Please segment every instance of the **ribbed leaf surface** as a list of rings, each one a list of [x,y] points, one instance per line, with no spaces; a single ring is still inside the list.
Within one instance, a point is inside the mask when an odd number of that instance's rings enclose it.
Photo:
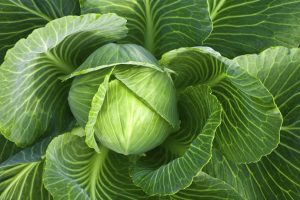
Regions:
[[[173,194],[181,189],[185,188],[191,184],[193,179],[201,170],[205,164],[210,160],[212,145],[216,130],[221,122],[221,106],[218,101],[217,98],[211,95],[211,90],[206,86],[196,86],[187,88],[179,97],[179,108],[181,123],[181,128],[177,133],[171,134],[161,146],[146,154],[146,158],[141,158],[131,170],[131,175],[135,184],[142,188],[147,193],[151,195],[158,194],[164,195]]]
[[[208,11],[208,5],[206,0],[186,0],[182,1],[166,0],[161,1],[155,0],[82,0],[82,9],[83,13],[97,12],[98,13],[116,13],[121,16],[126,18],[128,21],[127,25],[129,29],[129,34],[123,42],[126,43],[132,43],[142,45],[157,57],[159,58],[164,52],[181,47],[201,45],[203,40],[206,38],[212,29]]]
[[[70,15],[79,15],[80,13],[79,1],[75,0],[10,0],[0,0],[0,63],[2,63],[5,54],[7,50],[13,46],[19,39],[27,37],[34,29],[38,28],[43,26],[52,20],[65,16]]]
[[[50,141],[50,138],[47,138],[42,141],[29,148],[25,149],[14,155],[4,162],[0,164],[0,199],[3,200],[13,199],[14,200],[24,200],[22,199],[31,200],[48,200],[53,199],[48,192],[44,187],[42,180],[42,176],[44,168],[44,163],[42,158]]]
[[[53,131],[57,132],[66,128],[73,119],[68,106],[67,97],[70,85],[70,82],[60,82],[59,77],[70,73],[94,50],[105,43],[119,39],[126,35],[125,19],[121,18],[114,14],[99,15],[95,14],[89,14],[80,16],[69,16],[54,20],[47,24],[44,28],[36,29],[27,39],[23,39],[18,42],[13,49],[8,52],[5,62],[0,66],[0,131],[4,136],[18,145],[23,146],[29,145],[42,135]]]
[[[212,88],[213,93],[218,99],[222,105],[223,110],[222,123],[217,131],[216,138],[216,142],[226,156],[230,159],[236,162],[243,163],[258,161],[261,157],[270,153],[279,144],[279,132],[282,122],[282,118],[279,110],[274,102],[273,97],[258,79],[250,75],[244,70],[229,60],[222,57],[216,52],[209,48],[203,47],[195,47],[193,48],[183,48],[171,51],[163,55],[161,62],[162,64],[175,71],[174,80],[176,86],[179,90],[189,85],[206,84]]]
[[[242,200],[243,198],[229,185],[221,180],[212,177],[202,172],[198,175],[198,176],[193,179],[193,181],[192,185],[185,189],[180,191],[177,193],[165,199],[176,200],[224,200]]]
[[[299,24],[300,18],[300,0],[229,0],[208,0],[210,13],[213,24],[213,28],[212,32],[204,44],[213,48],[218,51],[223,55],[227,57],[233,57],[249,53],[258,53],[272,46],[281,45],[289,47],[298,47],[300,42],[300,28]]]
[[[101,146],[101,153],[97,153],[85,144],[84,138],[67,133],[56,138],[50,143],[46,156],[46,163],[44,175],[44,182],[47,189],[48,189],[55,199],[62,200],[92,200],[105,199],[109,200],[122,199],[152,199],[146,196],[140,189],[133,185],[128,173],[129,161],[125,156],[115,153]]]

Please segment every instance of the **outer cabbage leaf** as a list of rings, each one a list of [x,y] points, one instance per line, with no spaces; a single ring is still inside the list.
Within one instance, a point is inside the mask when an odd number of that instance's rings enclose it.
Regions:
[[[272,46],[281,45],[289,47],[298,47],[300,39],[300,28],[299,24],[300,18],[300,0],[265,0],[261,1],[257,0],[208,0],[210,13],[213,24],[213,31],[204,43],[204,44],[213,48],[218,51],[223,55],[232,58],[243,54],[252,53],[258,53]]]
[[[294,200],[298,200],[300,192],[299,188],[299,159],[298,161],[299,153],[297,152],[292,152],[295,150],[297,151],[299,140],[289,136],[287,136],[285,141],[290,141],[295,140],[292,142],[282,142],[276,150],[271,154],[262,158],[259,162],[255,163],[238,165],[220,154],[219,150],[214,149],[211,161],[206,166],[203,170],[211,176],[222,180],[233,187],[244,199],[254,200],[259,199],[275,199]],[[291,151],[290,148],[294,149]]]
[[[79,1],[75,0],[13,0],[0,0],[0,16],[1,14],[0,23],[0,62],[1,64],[7,49],[11,48],[20,38],[24,38],[33,30],[44,25],[52,20],[68,15],[76,15],[80,14],[80,10]]]
[[[259,162],[247,165],[236,165],[220,155],[217,151],[206,171],[213,176],[223,179],[234,187],[245,197],[249,199],[299,199],[300,193],[300,128],[300,119],[299,115],[300,107],[300,82],[299,78],[300,70],[300,49],[289,49],[282,47],[274,47],[267,50],[258,55],[248,55],[239,57],[235,59],[240,65],[250,73],[258,77],[274,96],[276,102],[283,115],[283,125],[281,129],[280,140],[279,146],[269,155],[262,158]]]
[[[48,200],[52,198],[48,192],[44,187],[42,180],[42,175],[44,168],[44,163],[42,158],[50,141],[50,138],[47,138],[42,141],[38,143],[33,146],[23,150],[12,156],[7,160],[0,164],[0,199],[8,199],[21,200],[25,199],[30,200]]]
[[[106,199],[110,200],[119,199],[153,199],[145,195],[140,188],[133,185],[128,173],[129,161],[127,157],[109,150],[102,146],[101,149],[101,153],[97,153],[85,144],[84,138],[70,133],[66,133],[54,139],[50,144],[46,154],[46,163],[44,175],[44,182],[47,189],[48,189],[55,199],[62,200],[71,200],[84,199],[89,200]]]
[[[193,47],[191,48],[182,48],[165,53],[161,60],[161,64],[175,71],[174,80],[176,87],[180,90],[190,85],[205,84],[209,85],[212,89],[213,93],[221,103],[223,108],[222,123],[218,129],[216,135],[216,144],[229,159],[239,163],[246,163],[258,161],[261,157],[270,153],[276,148],[279,142],[279,133],[282,122],[282,118],[280,112],[275,103],[272,96],[269,92],[258,79],[252,76],[233,62],[221,56],[212,49],[205,47]]]
[[[12,155],[18,151],[19,151],[19,148],[12,142],[11,142],[3,137],[4,136],[0,135],[0,163],[4,161],[10,157]]]
[[[102,13],[110,13],[112,12],[126,18],[128,21],[127,25],[129,29],[129,33],[123,42],[126,43],[132,43],[142,45],[157,57],[160,57],[162,53],[176,48],[190,46],[201,45],[203,40],[206,38],[211,31],[211,21],[209,17],[207,1],[205,0],[187,0],[183,1],[163,0],[164,1],[151,0],[83,0],[81,5],[83,13],[97,12]]]
[[[211,95],[211,91],[208,86],[201,86],[189,87],[180,94],[179,99],[179,110],[181,122],[181,128],[178,132],[171,134],[161,146],[147,153],[146,156],[138,160],[131,170],[131,175],[134,183],[141,188],[147,193],[151,195],[157,194],[162,195],[173,194],[177,192],[181,189],[185,188],[191,184],[194,178],[209,160],[211,156],[212,145],[216,129],[221,124],[221,106],[218,101],[217,98]]]
[[[239,200],[243,199],[232,187],[223,181],[220,180],[212,177],[202,172],[199,175],[193,179],[193,183],[189,187],[185,189],[180,191],[177,193],[166,198],[161,199],[180,200],[218,200],[222,199]]]
[[[20,40],[7,54],[5,61],[1,66],[0,71],[0,131],[4,136],[18,145],[23,146],[29,145],[42,135],[51,132],[58,132],[65,129],[73,119],[68,106],[67,97],[70,86],[70,82],[60,82],[59,77],[70,73],[83,62],[88,55],[100,46],[108,42],[120,39],[125,36],[127,30],[125,26],[126,20],[114,14],[99,15],[95,14],[90,14],[79,16],[67,16],[50,22],[43,28],[37,29],[26,39]]]

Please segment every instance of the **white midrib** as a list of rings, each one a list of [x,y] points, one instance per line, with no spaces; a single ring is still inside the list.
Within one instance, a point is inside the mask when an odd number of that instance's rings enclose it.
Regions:
[[[106,148],[102,146],[100,148],[100,153],[95,153],[92,158],[91,160],[92,166],[90,169],[89,183],[90,193],[90,198],[93,200],[97,200],[96,191],[97,182],[99,178],[100,173],[106,158],[107,158],[108,152],[109,150]]]
[[[155,48],[154,45],[154,32],[155,32],[154,28],[154,24],[151,13],[151,9],[150,0],[145,0],[145,4],[146,20],[145,18],[146,23],[145,38],[144,37],[145,47],[152,53],[154,53]]]
[[[217,5],[215,6],[210,14],[210,17],[213,22],[214,20],[217,16],[218,15],[220,10],[223,6],[225,4],[226,0],[221,0],[217,3],[216,3]]]

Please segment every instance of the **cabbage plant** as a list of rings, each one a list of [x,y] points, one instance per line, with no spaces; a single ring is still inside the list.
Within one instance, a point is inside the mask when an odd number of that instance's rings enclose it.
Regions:
[[[50,0],[0,0],[0,106],[0,200],[43,200],[105,200],[146,199],[195,200],[201,199],[278,200],[286,199],[295,200],[300,199],[300,75],[300,0],[267,0],[257,1],[235,0]]]

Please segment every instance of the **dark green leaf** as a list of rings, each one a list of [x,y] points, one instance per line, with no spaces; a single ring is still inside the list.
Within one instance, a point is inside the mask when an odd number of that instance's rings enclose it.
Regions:
[[[44,163],[42,158],[51,139],[52,138],[47,138],[42,141],[38,143],[33,146],[23,150],[11,157],[7,160],[0,164],[0,199],[7,200],[7,199],[20,200],[26,199],[27,200],[48,200],[53,199],[48,192],[44,187],[42,180],[42,175],[44,168]]]
[[[171,51],[163,55],[161,63],[177,73],[174,77],[175,84],[178,89],[182,89],[189,85],[204,84],[211,86],[214,95],[216,95],[223,108],[222,123],[218,129],[216,135],[216,142],[218,146],[227,157],[235,162],[244,163],[258,161],[261,157],[270,153],[279,144],[279,132],[282,122],[282,118],[279,110],[274,102],[273,97],[258,79],[250,75],[245,71],[233,62],[220,56],[218,53],[207,47],[195,47],[193,48],[183,48]]]
[[[125,156],[112,152],[101,145],[101,153],[97,153],[86,145],[83,137],[76,136],[69,133],[67,133],[54,139],[50,144],[46,154],[46,163],[44,175],[44,184],[56,200],[82,200],[84,199],[89,200],[108,199],[106,200],[125,199],[152,199],[146,196],[140,189],[133,185],[128,173],[129,161]]]
[[[166,0],[161,1],[153,0],[89,0],[82,0],[82,9],[83,13],[97,12],[102,13],[110,13],[112,12],[126,18],[128,21],[127,25],[129,29],[129,33],[127,37],[123,42],[126,43],[135,43],[143,46],[157,57],[159,57],[166,51],[181,47],[201,45],[203,40],[206,38],[211,31],[211,21],[209,17],[207,1],[205,0],[186,0],[182,1]]]
[[[207,166],[206,171],[212,176],[222,179],[232,186],[244,197],[250,200],[263,199],[298,200],[300,196],[300,136],[300,118],[299,114],[300,110],[300,81],[299,77],[300,71],[300,49],[289,49],[282,47],[275,47],[267,50],[258,55],[248,55],[239,57],[235,59],[239,64],[251,74],[257,76],[274,96],[276,102],[283,115],[283,126],[281,130],[279,146],[269,155],[262,158],[259,162],[247,165],[236,165],[221,155],[219,151],[215,150],[211,163]]]
[[[12,142],[11,142],[4,137],[5,136],[0,135],[0,163],[4,161],[10,157],[12,155],[18,151],[20,149]]]
[[[183,190],[182,190],[166,199],[175,200],[223,200],[221,199],[228,200],[241,200],[243,199],[231,186],[224,182],[218,179],[212,177],[202,172],[198,175],[198,176],[194,178],[192,185],[191,185],[187,188]]]
[[[204,43],[204,44],[213,48],[218,51],[223,55],[231,58],[240,55],[250,53],[258,53],[272,46],[281,45],[289,47],[298,47],[300,39],[300,28],[299,24],[300,18],[300,0],[235,0],[208,0],[209,4],[210,16],[213,22],[213,31]]]
[[[76,15],[80,14],[79,1],[75,0],[10,0],[0,0],[0,54],[0,62],[1,64],[7,49],[11,48],[20,38],[24,38],[28,35],[35,29],[43,26],[52,20],[68,15]]]

